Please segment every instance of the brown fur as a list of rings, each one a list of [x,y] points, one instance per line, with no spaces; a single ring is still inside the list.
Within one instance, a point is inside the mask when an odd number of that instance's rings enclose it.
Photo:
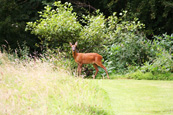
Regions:
[[[84,64],[93,64],[93,65],[96,70],[96,72],[93,78],[94,79],[98,72],[98,67],[96,66],[98,66],[102,67],[105,71],[107,75],[107,76],[109,80],[109,76],[108,73],[106,69],[102,64],[101,59],[102,61],[102,56],[96,53],[77,53],[76,51],[77,41],[74,46],[73,44],[72,46],[71,42],[70,45],[72,48],[72,53],[76,63],[78,63],[78,67],[77,72],[78,70],[78,75],[80,76],[83,63]]]

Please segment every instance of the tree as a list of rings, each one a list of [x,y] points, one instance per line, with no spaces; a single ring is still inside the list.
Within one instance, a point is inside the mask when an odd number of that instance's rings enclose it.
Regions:
[[[98,9],[107,17],[111,15],[112,15],[113,12],[117,12],[119,14],[123,10],[127,10],[128,12],[128,17],[129,19],[133,19],[135,17],[139,18],[140,21],[146,25],[146,31],[145,31],[148,35],[159,34],[167,33],[170,34],[173,32],[172,24],[173,12],[172,13],[173,7],[173,1],[171,0],[86,0],[88,1],[82,0],[68,0],[66,1],[72,2],[76,9],[77,8],[81,7],[90,11],[90,13]],[[79,10],[76,11],[79,12]]]
[[[34,22],[28,22],[26,28],[26,30],[31,30],[31,33],[37,35],[42,42],[43,44],[41,45],[46,45],[46,47],[53,48],[63,46],[64,43],[69,43],[69,41],[75,41],[78,39],[80,30],[81,30],[81,24],[77,21],[77,17],[75,12],[72,12],[73,8],[70,3],[61,4],[60,0],[59,2],[54,2],[54,8],[48,5],[44,8],[46,9],[42,11],[44,12],[39,12],[40,16],[40,19]]]
[[[173,15],[173,11],[172,13],[173,7],[173,2],[170,0],[136,0],[132,0],[134,1],[129,1],[127,8],[130,10],[131,14],[139,18],[139,20],[145,24],[146,25],[146,29],[148,34],[161,34],[166,33],[171,34],[173,32],[173,28],[171,26]]]
[[[2,44],[7,44],[6,41],[7,41],[9,46],[13,49],[20,47],[17,45],[20,45],[24,43],[22,42],[26,42],[26,45],[30,46],[32,51],[33,50],[36,49],[35,45],[32,45],[39,41],[36,36],[32,35],[28,32],[23,31],[25,30],[26,22],[31,20],[33,21],[37,19],[38,17],[37,10],[42,8],[42,4],[40,0],[27,0],[23,1],[19,0],[0,0],[0,15],[1,13],[0,20],[0,47],[2,47]],[[35,38],[36,39],[31,39],[31,38]]]

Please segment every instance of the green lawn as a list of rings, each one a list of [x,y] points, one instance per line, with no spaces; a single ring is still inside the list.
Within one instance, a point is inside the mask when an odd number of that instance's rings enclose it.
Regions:
[[[115,115],[169,115],[173,114],[173,81],[158,81],[140,80],[97,80],[99,84],[99,86],[103,88],[107,93],[111,101],[111,105]]]

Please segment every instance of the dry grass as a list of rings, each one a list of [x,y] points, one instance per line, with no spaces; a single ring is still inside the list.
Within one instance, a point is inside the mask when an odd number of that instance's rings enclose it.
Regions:
[[[21,62],[20,60],[16,59],[12,62],[8,60],[8,55],[0,53],[0,114],[18,115],[29,114],[35,115],[56,114],[64,115],[65,114],[75,115],[84,114],[84,115],[89,114],[112,114],[108,99],[104,91],[100,89],[96,84],[90,81],[81,79],[75,78],[67,74],[67,72],[59,68],[56,71],[52,69],[55,68],[51,63],[41,62],[41,60],[25,62],[25,61]]]

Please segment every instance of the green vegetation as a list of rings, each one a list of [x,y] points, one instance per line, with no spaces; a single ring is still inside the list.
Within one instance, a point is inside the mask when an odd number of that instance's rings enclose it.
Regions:
[[[35,0],[27,0],[23,1],[19,0],[0,0],[0,56],[0,114],[57,114],[64,115],[68,114],[73,115],[93,115],[130,114],[173,114],[173,87],[172,83],[173,77],[173,67],[172,52],[173,48],[172,17],[172,2],[165,0],[151,0],[153,1],[143,0],[125,1],[119,0],[113,1],[104,0],[80,1],[70,0],[71,4],[64,1]],[[78,41],[77,49],[82,53],[91,52],[99,53],[103,58],[103,63],[107,69],[111,80],[98,80],[103,79],[106,74],[104,70],[100,68],[96,80],[87,79],[93,76],[94,70],[92,65],[84,65],[82,77],[86,79],[76,78],[76,74],[77,64],[74,60],[71,53],[69,42],[73,43]],[[128,79],[138,79],[136,80],[126,80]]]
[[[125,114],[123,115],[130,114],[132,115],[137,114],[148,114],[155,115],[166,114],[171,115],[173,112],[173,85],[172,81],[160,81],[132,80],[127,80],[123,79],[113,80],[100,80],[84,79],[73,77],[69,74],[68,75],[69,71],[63,69],[59,66],[55,66],[54,64],[43,61],[43,59],[31,60],[22,60],[5,53],[0,53],[0,93],[1,91],[0,100],[0,114],[58,114],[62,115],[66,114],[75,115],[98,115],[102,114],[104,115]]]
[[[25,30],[30,32],[38,37],[40,41],[36,46],[42,48],[42,54],[45,55],[49,54],[56,55],[55,53],[62,54],[64,55],[60,59],[58,54],[56,57],[58,61],[68,62],[73,74],[75,72],[74,68],[78,67],[77,66],[72,57],[71,52],[69,45],[69,42],[74,42],[78,41],[79,45],[78,46],[79,52],[95,52],[100,54],[103,56],[105,64],[108,69],[109,74],[131,74],[126,78],[141,79],[161,79],[170,80],[173,78],[171,77],[173,69],[172,52],[173,47],[172,45],[173,35],[164,34],[161,36],[155,36],[155,40],[151,41],[147,39],[145,34],[143,32],[145,28],[144,24],[140,22],[138,18],[134,18],[129,20],[127,11],[124,11],[118,15],[116,12],[106,18],[103,13],[98,10],[90,14],[82,15],[82,17],[78,17],[77,13],[75,12],[71,3],[62,3],[59,1],[50,6],[48,4],[43,11],[38,12],[40,17],[39,19],[33,22],[28,22]],[[24,55],[30,55],[24,44],[23,51],[19,50],[17,54],[21,57]],[[88,65],[90,66],[85,66],[85,70],[86,76],[92,75],[92,71],[90,74],[87,74],[87,70],[91,70],[92,66]],[[99,76],[104,76],[105,74],[102,69]],[[146,77],[146,73],[150,73],[151,77]],[[55,58],[52,62],[56,65],[57,62]],[[140,72],[139,76],[135,76]],[[37,57],[39,57],[37,53]]]
[[[100,80],[96,81],[100,84],[99,86],[104,89],[107,93],[111,101],[111,105],[115,115],[147,115],[145,114],[154,115],[172,115],[173,113],[173,81],[159,81],[133,80]]]
[[[153,39],[152,36],[157,35],[161,35],[164,33],[168,33],[166,34],[171,35],[173,30],[172,25],[172,18],[173,2],[170,0],[150,0],[152,1],[144,0],[123,1],[121,0],[87,0],[88,1],[82,0],[61,0],[62,3],[69,2],[72,4],[74,11],[78,17],[78,18],[82,18],[83,14],[88,14],[92,15],[92,11],[93,12],[99,9],[106,16],[104,17],[108,17],[114,13],[112,12],[117,12],[119,18],[119,13],[121,13],[123,9],[128,11],[126,19],[133,20],[133,18],[137,17],[140,21],[146,25],[146,29],[143,31],[148,34],[147,35],[149,39]],[[32,36],[29,32],[25,32],[24,29],[26,26],[26,22],[34,21],[39,19],[38,11],[42,11],[46,5],[53,6],[53,8],[56,8],[52,5],[52,3],[58,0],[27,0],[23,1],[17,0],[0,0],[0,8],[1,6],[0,13],[1,14],[0,21],[0,46],[4,44],[6,44],[5,40],[8,41],[12,49],[18,48],[18,43],[21,44],[25,41],[26,41],[28,46],[31,48],[31,53],[35,50],[43,50],[41,49],[36,47],[32,44],[39,43],[39,40],[37,36]],[[68,16],[65,18],[68,19]],[[57,24],[58,26],[58,21]],[[35,39],[30,39],[33,38]]]
[[[27,23],[26,30],[31,30],[31,33],[39,36],[39,38],[43,43],[44,41],[44,45],[51,47],[55,47],[63,45],[64,43],[68,43],[71,39],[77,39],[78,36],[81,29],[81,25],[80,24],[76,19],[77,17],[75,12],[71,12],[73,11],[73,8],[70,3],[61,4],[60,2],[56,2],[55,1],[54,6],[58,7],[56,10],[52,9],[52,7],[48,6],[46,6],[44,11],[43,12],[39,12],[40,16],[40,20],[38,20],[35,22],[34,23],[30,22]]]
[[[30,62],[18,60],[16,57],[15,61],[9,61],[8,54],[0,53],[0,106],[1,106],[0,110],[0,114],[11,114],[15,115],[30,114],[56,114],[63,115],[67,114],[74,115],[86,115],[93,114],[98,115],[102,114],[107,115],[111,115],[112,113],[111,107],[109,102],[110,102],[109,98],[108,98],[106,93],[95,83],[78,78],[75,78],[71,76],[64,70],[59,67],[56,67],[56,71],[54,65],[46,62],[42,62],[41,60],[32,61],[28,61]]]

